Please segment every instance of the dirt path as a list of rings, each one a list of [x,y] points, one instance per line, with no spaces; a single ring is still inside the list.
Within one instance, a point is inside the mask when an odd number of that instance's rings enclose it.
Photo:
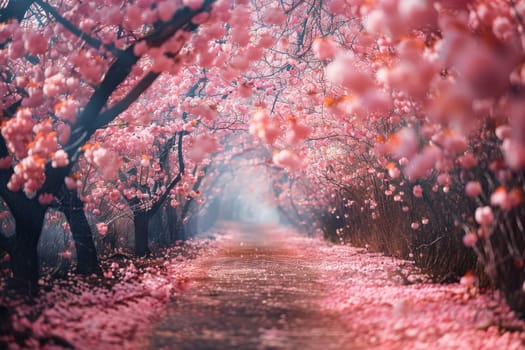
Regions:
[[[167,318],[157,326],[152,337],[151,348],[184,349],[340,349],[352,342],[347,328],[336,312],[331,312],[320,308],[319,302],[326,293],[326,285],[321,282],[315,263],[299,251],[292,241],[294,236],[283,235],[283,230],[261,226],[243,228],[224,240],[223,247],[217,255],[203,262],[202,273],[183,296],[169,308]]]
[[[516,319],[506,306],[490,295],[471,296],[460,284],[438,285],[417,280],[425,276],[412,275],[414,269],[410,263],[367,252],[361,249],[344,246],[331,246],[319,240],[305,238],[290,230],[268,226],[238,226],[228,225],[224,228],[227,233],[219,237],[219,248],[215,254],[203,256],[179,288],[183,290],[168,307],[165,318],[154,327],[146,349],[416,349],[525,349],[524,323]]]

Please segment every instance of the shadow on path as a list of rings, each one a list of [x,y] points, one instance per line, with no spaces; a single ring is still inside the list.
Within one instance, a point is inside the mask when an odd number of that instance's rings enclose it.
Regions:
[[[294,250],[293,239],[297,235],[294,231],[276,227],[259,225],[247,226],[238,225],[233,231],[230,226],[228,234],[221,239],[222,248],[217,255],[203,258],[198,278],[192,282],[191,287],[169,306],[166,318],[154,328],[149,347],[153,349],[335,349],[348,348],[351,343],[348,330],[338,315],[320,309],[318,301],[323,297],[325,288],[316,270],[316,262],[310,260],[304,252]]]

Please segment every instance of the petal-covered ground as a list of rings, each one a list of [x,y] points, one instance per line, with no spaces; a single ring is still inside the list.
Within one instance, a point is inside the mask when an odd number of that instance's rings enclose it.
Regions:
[[[103,261],[104,279],[94,277],[84,278],[73,276],[57,280],[41,280],[42,290],[38,298],[27,303],[20,299],[1,297],[0,302],[3,306],[0,323],[0,348],[17,349],[134,349],[143,348],[152,326],[162,318],[167,305],[186,289],[187,275],[193,274],[195,257],[204,258],[213,252],[215,245],[208,240],[195,240],[163,251],[148,259],[133,259],[121,256],[110,261]]]
[[[145,349],[460,349],[525,349],[524,323],[517,319],[494,292],[480,295],[458,284],[431,284],[408,262],[370,253],[365,250],[346,246],[333,246],[318,239],[305,237],[288,228],[226,224],[217,230],[215,242],[195,240],[186,246],[167,250],[153,259],[121,261],[105,265],[107,279],[103,281],[68,279],[53,284],[31,305],[10,300],[9,308],[13,323],[2,322],[1,327],[5,334],[1,339],[8,348]]]
[[[180,349],[232,349],[236,348],[255,349],[525,349],[524,323],[517,319],[495,294],[476,295],[459,284],[442,285],[425,282],[425,276],[419,274],[410,262],[394,259],[349,246],[335,246],[299,235],[292,230],[279,228],[244,226],[231,231],[219,238],[219,249],[214,256],[201,260],[200,274],[190,290],[169,307],[167,317],[154,329],[149,348]]]
[[[524,323],[516,318],[514,314],[496,293],[488,293],[474,296],[472,291],[458,284],[434,284],[420,281],[420,276],[411,276],[414,269],[409,267],[410,263],[366,252],[365,250],[341,246],[311,247],[324,257],[319,269],[324,275],[329,286],[328,291],[321,303],[322,307],[342,313],[358,348],[375,349],[525,349]]]

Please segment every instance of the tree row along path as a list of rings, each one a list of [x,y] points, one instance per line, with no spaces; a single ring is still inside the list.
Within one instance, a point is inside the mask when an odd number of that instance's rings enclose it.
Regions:
[[[333,246],[299,235],[291,229],[262,225],[242,225],[229,223],[218,230],[219,249],[212,254],[200,258],[200,262],[186,278],[184,290],[168,307],[162,320],[154,326],[150,338],[142,347],[153,349],[456,349],[525,349],[524,326],[495,295],[480,295],[458,284],[440,285],[427,282],[425,276],[417,273],[410,263],[347,246]]]

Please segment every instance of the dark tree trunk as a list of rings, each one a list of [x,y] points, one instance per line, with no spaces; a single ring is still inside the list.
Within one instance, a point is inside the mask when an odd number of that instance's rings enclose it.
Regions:
[[[32,294],[36,294],[38,285],[39,271],[39,261],[37,249],[39,238],[42,230],[46,208],[33,201],[24,206],[25,210],[16,210],[12,211],[15,220],[16,228],[16,233],[12,241],[12,246],[10,250],[10,262],[13,273],[13,277],[9,282],[9,286],[22,292]]]
[[[97,274],[101,273],[96,249],[94,243],[91,230],[83,208],[83,202],[80,200],[75,192],[67,191],[67,203],[62,209],[69,223],[75,244],[77,255],[77,265],[76,272],[84,275]]]
[[[148,211],[145,212],[142,211],[138,212],[134,212],[135,237],[135,254],[138,256],[145,256],[149,254],[148,239],[148,231],[149,221],[151,217],[151,213]]]
[[[184,223],[179,219],[176,223],[175,225],[174,234],[176,235],[176,239],[179,240],[184,240],[186,237],[186,232]]]
[[[149,233],[149,241],[154,242],[161,246],[165,246],[169,245],[169,237],[167,237],[167,233],[164,229],[163,220],[163,211],[158,211],[151,215],[149,222],[148,235]]]
[[[176,208],[170,207],[172,206],[167,206],[166,210],[169,235],[171,243],[174,243],[175,241],[183,239],[183,236],[178,231],[179,227],[178,222],[179,222]]]

